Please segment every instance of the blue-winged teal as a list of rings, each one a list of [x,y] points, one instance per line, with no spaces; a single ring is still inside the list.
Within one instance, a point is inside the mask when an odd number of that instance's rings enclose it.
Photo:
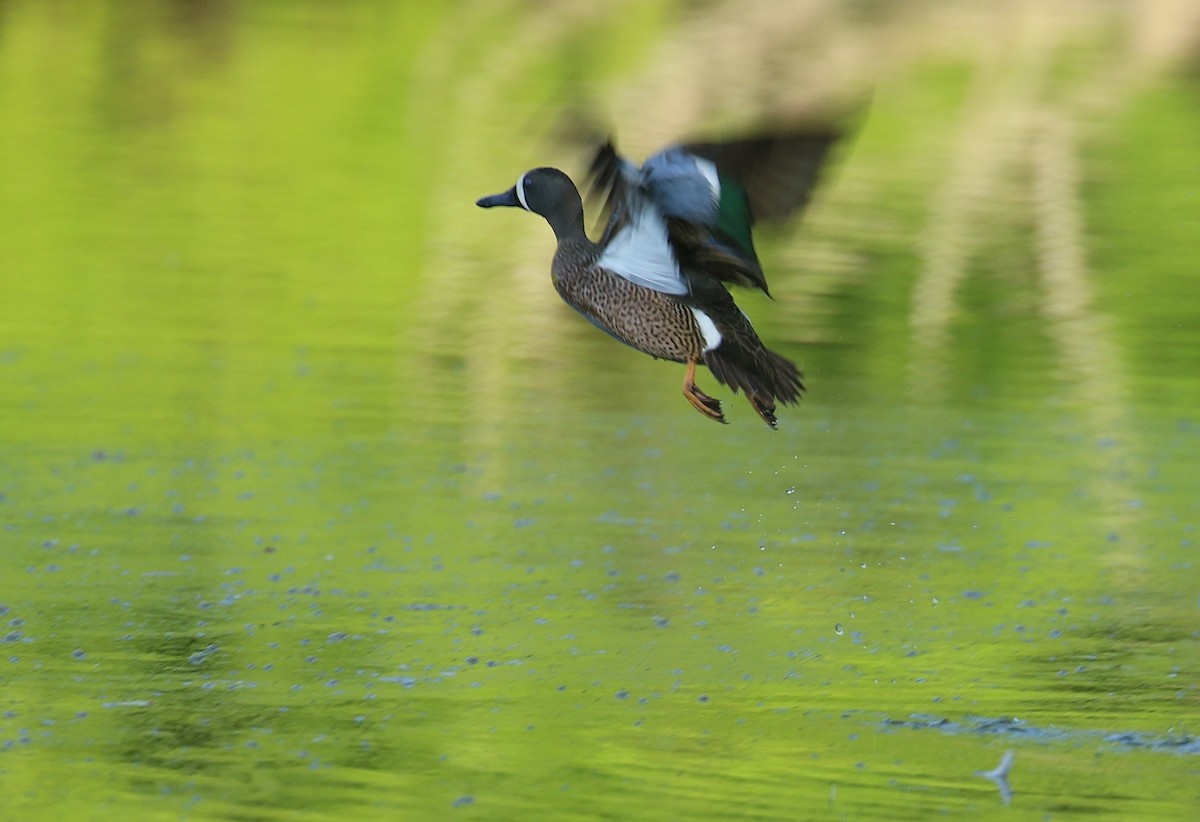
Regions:
[[[774,429],[776,402],[796,404],[804,387],[795,364],[765,347],[725,284],[755,287],[767,294],[767,285],[753,245],[751,228],[756,219],[783,219],[808,201],[820,167],[838,135],[834,129],[813,129],[721,143],[697,143],[674,146],[654,155],[640,168],[618,155],[610,142],[599,150],[592,165],[593,189],[607,193],[608,221],[598,244],[585,234],[583,204],[577,187],[564,172],[547,166],[526,171],[509,191],[477,200],[480,207],[517,206],[545,217],[556,234],[557,246],[551,269],[553,284],[564,301],[611,336],[653,357],[687,364],[682,393],[697,410],[714,421],[725,422],[720,403],[695,386],[696,364],[704,363],[721,383],[745,394],[759,416]]]

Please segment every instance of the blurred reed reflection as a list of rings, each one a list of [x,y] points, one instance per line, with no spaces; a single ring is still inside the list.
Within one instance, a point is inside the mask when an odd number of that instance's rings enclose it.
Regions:
[[[458,156],[488,159],[511,173],[539,163],[578,167],[578,147],[544,142],[579,97],[604,97],[621,140],[637,157],[666,141],[780,119],[866,87],[879,89],[860,152],[825,187],[805,223],[766,244],[780,302],[752,308],[783,328],[768,328],[798,344],[827,342],[853,346],[858,367],[875,371],[868,360],[897,354],[866,343],[872,329],[890,323],[846,301],[883,277],[911,281],[906,390],[936,403],[956,396],[948,382],[971,382],[971,348],[955,330],[976,311],[967,302],[972,278],[990,278],[1006,299],[985,309],[984,321],[1025,333],[1036,324],[1057,343],[1060,374],[1087,381],[1085,362],[1103,361],[1092,373],[1120,372],[1095,303],[1078,299],[1088,280],[1078,162],[1083,138],[1072,137],[1138,87],[1129,76],[1168,65],[1190,47],[1187,38],[1144,35],[1169,28],[1158,21],[1188,17],[1179,3],[1161,3],[1147,10],[1083,3],[1028,5],[916,3],[899,12],[862,15],[834,2],[792,4],[717,4],[682,15],[619,82],[607,88],[570,81],[553,91],[551,101],[507,107],[504,123],[474,113],[448,134],[462,133],[473,148]],[[496,340],[535,356],[571,330],[548,287],[540,256],[550,244],[543,233],[519,227],[522,246],[505,266],[495,252],[496,228],[481,226],[491,260],[480,268],[514,304],[470,324],[487,328],[479,355],[500,358]],[[891,97],[888,77],[921,58],[940,61],[943,97]],[[462,317],[463,304],[448,302],[471,286],[439,286],[427,295],[441,317]],[[502,69],[487,75],[488,92],[470,97],[484,107],[502,98],[504,77],[519,81],[529,70]],[[546,50],[533,41],[498,55],[498,61],[533,61]],[[1080,323],[1066,331],[1052,306],[1073,302]],[[1084,394],[1119,406],[1123,395],[1094,384]],[[564,13],[560,25],[588,29],[584,20]],[[555,24],[548,19],[535,29],[545,39]],[[496,374],[495,360],[479,370]]]
[[[1190,0],[610,2],[319,2],[6,0],[0,7],[0,530],[9,571],[0,576],[5,706],[0,709],[0,774],[13,815],[165,817],[438,818],[449,809],[507,818],[628,817],[630,807],[672,818],[793,817],[811,807],[860,818],[987,812],[1001,801],[974,773],[1014,747],[1014,811],[1190,817],[1196,799],[1186,720],[1195,713],[1194,468],[1200,341],[1195,295],[1198,5]],[[680,138],[727,135],[869,98],[861,128],[801,221],[756,238],[775,300],[738,296],[762,335],[805,370],[808,396],[772,434],[739,402],[733,426],[716,427],[681,405],[674,370],[619,346],[562,306],[549,281],[553,236],[538,220],[496,220],[473,204],[538,164],[582,174],[581,131],[600,123],[634,159]]]

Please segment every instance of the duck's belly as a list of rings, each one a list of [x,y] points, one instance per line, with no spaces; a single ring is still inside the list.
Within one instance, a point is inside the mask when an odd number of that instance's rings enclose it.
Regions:
[[[599,269],[569,278],[555,279],[555,286],[562,299],[595,325],[622,342],[654,357],[679,362],[700,357],[704,347],[704,338],[692,311],[669,296],[633,283],[618,276]]]

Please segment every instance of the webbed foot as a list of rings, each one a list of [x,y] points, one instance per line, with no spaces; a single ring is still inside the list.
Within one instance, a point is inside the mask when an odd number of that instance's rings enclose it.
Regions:
[[[708,395],[698,388],[695,383],[695,373],[696,361],[689,361],[683,385],[683,395],[696,410],[707,417],[721,423],[726,423],[721,407],[720,401]]]

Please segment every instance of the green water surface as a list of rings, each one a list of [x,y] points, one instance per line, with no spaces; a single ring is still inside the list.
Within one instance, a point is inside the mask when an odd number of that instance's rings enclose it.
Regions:
[[[1200,579],[1196,566],[1200,429],[1200,89],[1194,59],[1146,42],[1112,4],[1084,3],[1093,14],[1011,19],[1003,4],[978,4],[983,23],[950,4],[814,4],[813,38],[890,63],[854,72],[830,58],[788,87],[845,71],[854,96],[870,77],[870,112],[803,224],[759,238],[775,301],[738,295],[767,342],[802,365],[810,392],[773,433],[705,372],[700,385],[725,400],[730,426],[705,421],[678,394],[683,371],[618,345],[563,307],[548,282],[553,235],[532,215],[473,207],[535,164],[580,168],[571,112],[596,103],[627,124],[632,153],[739,120],[762,96],[724,93],[688,110],[709,61],[776,66],[802,51],[779,31],[794,4],[546,3],[22,2],[0,10],[0,819],[667,819],[1192,818],[1200,798]],[[1013,750],[1012,799],[978,776]],[[756,48],[719,49],[713,35],[759,32]]]

